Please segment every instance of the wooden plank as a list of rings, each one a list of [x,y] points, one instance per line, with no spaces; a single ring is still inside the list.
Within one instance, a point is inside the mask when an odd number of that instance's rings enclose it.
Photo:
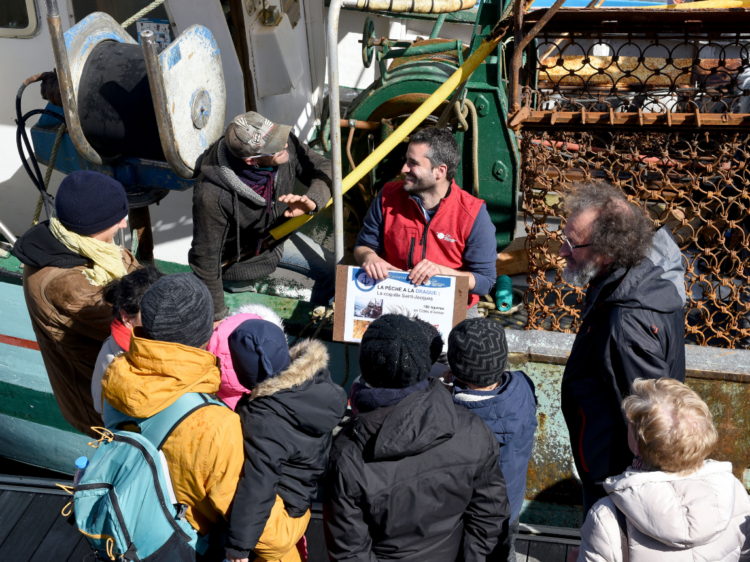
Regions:
[[[55,495],[37,494],[5,541],[0,549],[0,560],[6,560],[16,562],[28,562],[53,525],[57,517],[60,517],[60,510],[67,503],[68,499]]]
[[[529,549],[527,562],[566,562],[565,558],[567,553],[566,545],[546,542],[540,542],[532,540],[529,544]]]
[[[7,538],[11,533],[19,521],[34,498],[36,494],[10,491],[5,491],[0,498],[0,549]]]
[[[78,530],[75,524],[71,525],[65,516],[58,514],[52,527],[44,538],[41,544],[32,557],[30,562],[47,562],[51,560],[66,560],[74,551],[83,536]],[[72,496],[68,496],[68,501],[72,501]]]
[[[74,551],[65,562],[90,562],[94,560],[93,551],[86,538],[82,536],[81,537],[80,541]]]
[[[516,554],[516,558],[517,562],[527,562],[529,545],[529,540],[523,540],[517,539],[515,544]]]

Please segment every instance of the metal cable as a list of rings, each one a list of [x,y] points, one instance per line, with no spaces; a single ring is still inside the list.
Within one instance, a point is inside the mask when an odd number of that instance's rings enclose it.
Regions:
[[[67,126],[64,122],[59,126],[53,146],[49,162],[44,179],[44,191],[48,191],[49,184],[59,148]],[[40,194],[37,204],[32,222],[32,226],[38,224],[41,212],[44,202],[44,197]]]
[[[121,27],[125,29],[134,23],[139,19],[154,9],[163,4],[165,0],[156,0],[145,7],[130,18],[121,24]]]

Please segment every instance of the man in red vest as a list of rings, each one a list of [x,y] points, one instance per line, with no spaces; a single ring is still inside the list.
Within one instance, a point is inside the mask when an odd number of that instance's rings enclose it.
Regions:
[[[387,279],[389,270],[410,270],[409,278],[416,285],[422,285],[435,275],[467,276],[470,290],[467,317],[478,317],[476,305],[482,295],[489,293],[496,279],[496,265],[497,254],[494,227],[483,201],[462,190],[453,179],[460,161],[458,145],[449,129],[426,128],[412,135],[402,172],[406,177],[405,181],[387,183],[369,209],[355,247],[354,256],[357,261],[374,280]]]

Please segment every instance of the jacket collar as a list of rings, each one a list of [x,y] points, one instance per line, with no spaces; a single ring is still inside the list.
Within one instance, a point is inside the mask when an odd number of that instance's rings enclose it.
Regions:
[[[30,229],[14,243],[12,254],[24,264],[29,266],[41,268],[46,267],[56,267],[66,269],[89,264],[88,259],[70,250],[49,231],[49,221],[44,221]]]
[[[133,333],[130,342],[129,351],[112,362],[102,381],[103,395],[112,407],[127,415],[140,418],[149,417],[163,410],[185,393],[198,392],[213,394],[219,390],[221,378],[216,357],[209,352],[185,345],[146,339]]]
[[[308,339],[299,343],[290,349],[291,365],[277,376],[265,380],[256,386],[250,397],[251,400],[266,396],[270,396],[280,391],[290,389],[314,378],[315,374],[328,366],[329,356],[325,345],[317,340]]]

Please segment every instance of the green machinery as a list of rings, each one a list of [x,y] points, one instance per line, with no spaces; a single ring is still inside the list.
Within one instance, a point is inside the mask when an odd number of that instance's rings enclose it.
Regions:
[[[438,34],[448,14],[438,15],[430,38],[413,42],[402,42],[375,37],[373,21],[368,17],[365,23],[362,44],[362,59],[367,68],[376,60],[381,76],[352,101],[341,121],[342,131],[343,173],[344,177],[383,141],[457,70],[490,34],[503,15],[504,7],[501,0],[486,0],[478,5],[472,39],[468,46],[460,40],[437,39]],[[502,249],[512,241],[516,225],[517,209],[517,193],[520,175],[520,158],[514,133],[507,127],[508,116],[507,83],[503,76],[504,62],[513,54],[500,47],[478,67],[458,95],[458,107],[452,100],[441,103],[424,125],[447,124],[452,127],[463,157],[455,179],[459,186],[485,200],[491,219],[495,225],[498,250]],[[385,183],[397,177],[403,164],[407,143],[403,142],[379,163],[358,186],[346,195],[346,205],[356,218],[347,222],[355,228],[373,197]],[[329,138],[331,124],[328,118],[319,139],[328,152],[331,148]]]

